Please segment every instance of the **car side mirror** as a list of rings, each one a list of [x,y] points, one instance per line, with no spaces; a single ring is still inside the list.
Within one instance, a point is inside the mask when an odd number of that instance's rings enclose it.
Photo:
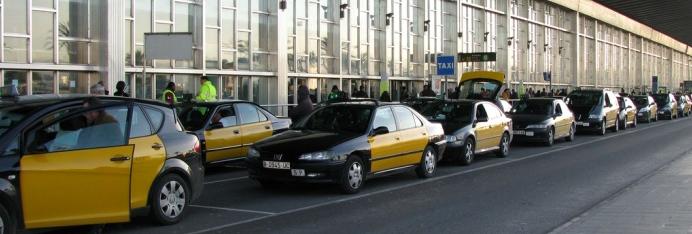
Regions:
[[[207,130],[219,129],[224,127],[223,124],[224,123],[218,122],[217,123],[213,123],[208,126]]]
[[[486,122],[488,121],[488,117],[481,117],[477,118],[476,122]]]
[[[371,136],[381,135],[389,133],[389,132],[388,128],[384,126],[381,126],[376,128],[372,131]]]
[[[44,153],[48,153],[48,150],[46,146],[42,144],[40,145],[36,145],[32,147],[29,148],[29,152],[31,153],[38,154]]]

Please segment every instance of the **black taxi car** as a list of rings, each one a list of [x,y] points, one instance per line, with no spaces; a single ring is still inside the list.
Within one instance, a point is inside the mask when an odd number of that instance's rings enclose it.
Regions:
[[[241,160],[246,156],[249,146],[255,142],[280,132],[287,130],[291,123],[290,117],[277,117],[257,104],[252,102],[239,100],[224,100],[222,101],[200,102],[184,102],[177,105],[179,109],[178,116],[186,130],[196,132],[201,142],[201,146],[203,162],[208,163]]]
[[[658,106],[658,114],[659,118],[667,118],[671,120],[678,117],[678,102],[675,98],[673,94],[667,93],[657,93],[651,95],[654,99]]]
[[[632,96],[633,100],[635,104],[638,109],[637,117],[637,121],[643,121],[649,124],[652,120],[654,121],[658,121],[658,106],[652,96],[648,95],[638,95]]]
[[[427,106],[420,112],[428,121],[440,123],[444,128],[447,145],[444,155],[444,158],[456,161],[461,165],[470,165],[473,161],[476,154],[487,152],[495,152],[498,157],[506,157],[509,153],[509,149],[512,138],[512,120],[505,116],[502,110],[498,108],[495,104],[487,101],[473,100],[446,100],[438,102],[432,103]]]
[[[133,217],[150,215],[162,224],[175,224],[186,212],[190,203],[200,196],[203,188],[204,170],[201,161],[198,137],[184,131],[171,107],[159,101],[88,95],[48,95],[14,96],[16,88],[9,86],[0,90],[3,96],[0,107],[0,217],[3,225],[0,233],[13,233],[18,229],[28,229],[50,227],[127,222]],[[86,97],[97,97],[101,104],[92,100],[91,104],[84,104]]]
[[[294,124],[290,130],[257,142],[250,147],[246,161],[250,179],[258,180],[264,187],[275,187],[285,182],[326,183],[338,184],[341,192],[349,194],[356,193],[361,189],[366,179],[389,174],[415,169],[418,176],[424,178],[431,177],[435,171],[437,163],[444,152],[446,145],[443,129],[440,124],[429,122],[414,110],[402,104],[390,103],[384,104],[374,100],[356,100],[354,101],[334,102],[316,109]]]
[[[614,132],[619,131],[619,104],[617,100],[617,95],[608,88],[603,88],[599,89],[586,89],[576,90],[571,93],[564,99],[569,108],[574,113],[577,129],[577,131],[595,131],[600,135],[605,135],[606,129],[610,128]]]
[[[527,99],[523,99],[514,105],[509,115],[513,122],[514,141],[526,141],[541,142],[548,146],[552,146],[556,138],[565,138],[566,141],[573,141],[575,136],[576,126],[573,114],[562,99],[552,98],[531,98]]]

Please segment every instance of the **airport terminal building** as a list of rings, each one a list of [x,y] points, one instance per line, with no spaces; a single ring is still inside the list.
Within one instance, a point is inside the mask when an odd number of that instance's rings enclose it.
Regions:
[[[627,90],[651,91],[652,77],[658,77],[659,89],[675,92],[681,89],[680,84],[691,77],[692,52],[689,46],[589,0],[122,0],[0,0],[0,41],[3,47],[0,53],[0,70],[4,85],[16,84],[23,95],[51,93],[89,93],[90,86],[103,81],[112,94],[118,81],[126,81],[128,93],[137,98],[159,99],[168,81],[175,82],[177,95],[196,94],[200,76],[207,75],[217,89],[217,98],[251,100],[278,114],[286,114],[286,106],[295,103],[297,86],[302,83],[308,86],[314,101],[325,100],[334,85],[351,94],[362,86],[370,97],[378,98],[381,90],[389,90],[394,101],[399,100],[399,92],[404,85],[413,96],[436,77],[436,56],[463,53],[496,52],[495,62],[458,62],[458,74],[469,71],[490,70],[505,73],[511,89],[521,83],[535,89],[548,88],[548,82],[543,79],[543,72],[551,72],[553,87],[572,89],[576,87],[608,87]],[[145,33],[192,33],[192,48],[169,48],[192,51],[192,60],[145,59]],[[459,77],[450,76],[448,80],[453,86]]]

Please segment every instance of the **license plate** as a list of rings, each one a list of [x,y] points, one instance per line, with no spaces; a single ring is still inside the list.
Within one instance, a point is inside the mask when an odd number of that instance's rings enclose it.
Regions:
[[[589,123],[588,122],[584,122],[583,124],[582,122],[582,126],[584,126],[588,127],[589,125]]]
[[[524,135],[525,133],[525,131],[523,130],[515,130],[514,129],[513,134],[518,135]]]
[[[583,125],[583,122],[578,122],[580,121],[576,122],[576,125],[581,125],[579,126]]]
[[[304,177],[305,175],[305,173],[304,169],[291,169],[291,172],[292,176]]]
[[[263,161],[263,166],[264,168],[279,169],[290,169],[290,162],[285,162],[267,161]]]
[[[640,116],[643,116],[643,113],[639,113],[636,115]]]
[[[526,136],[534,136],[534,132],[527,131],[526,134]]]
[[[664,114],[666,112],[660,111],[659,114]]]

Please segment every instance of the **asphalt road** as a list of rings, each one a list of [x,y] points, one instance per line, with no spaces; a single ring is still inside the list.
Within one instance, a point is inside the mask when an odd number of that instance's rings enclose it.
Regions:
[[[367,180],[360,194],[344,195],[338,193],[336,187],[315,185],[289,185],[279,189],[268,190],[248,178],[244,169],[227,165],[207,168],[204,191],[201,198],[193,203],[187,214],[179,224],[170,226],[158,226],[145,219],[137,219],[130,223],[105,225],[104,233],[326,233],[332,234],[343,233],[546,233],[551,231],[685,154],[692,149],[692,137],[689,132],[692,127],[692,118],[687,117],[674,120],[662,120],[613,133],[609,131],[604,137],[591,134],[578,134],[573,142],[556,141],[553,147],[513,143],[508,158],[497,158],[492,154],[478,155],[472,166],[462,167],[443,161],[432,179],[418,179],[413,171],[397,175]],[[80,232],[86,228],[73,228],[59,232]]]

